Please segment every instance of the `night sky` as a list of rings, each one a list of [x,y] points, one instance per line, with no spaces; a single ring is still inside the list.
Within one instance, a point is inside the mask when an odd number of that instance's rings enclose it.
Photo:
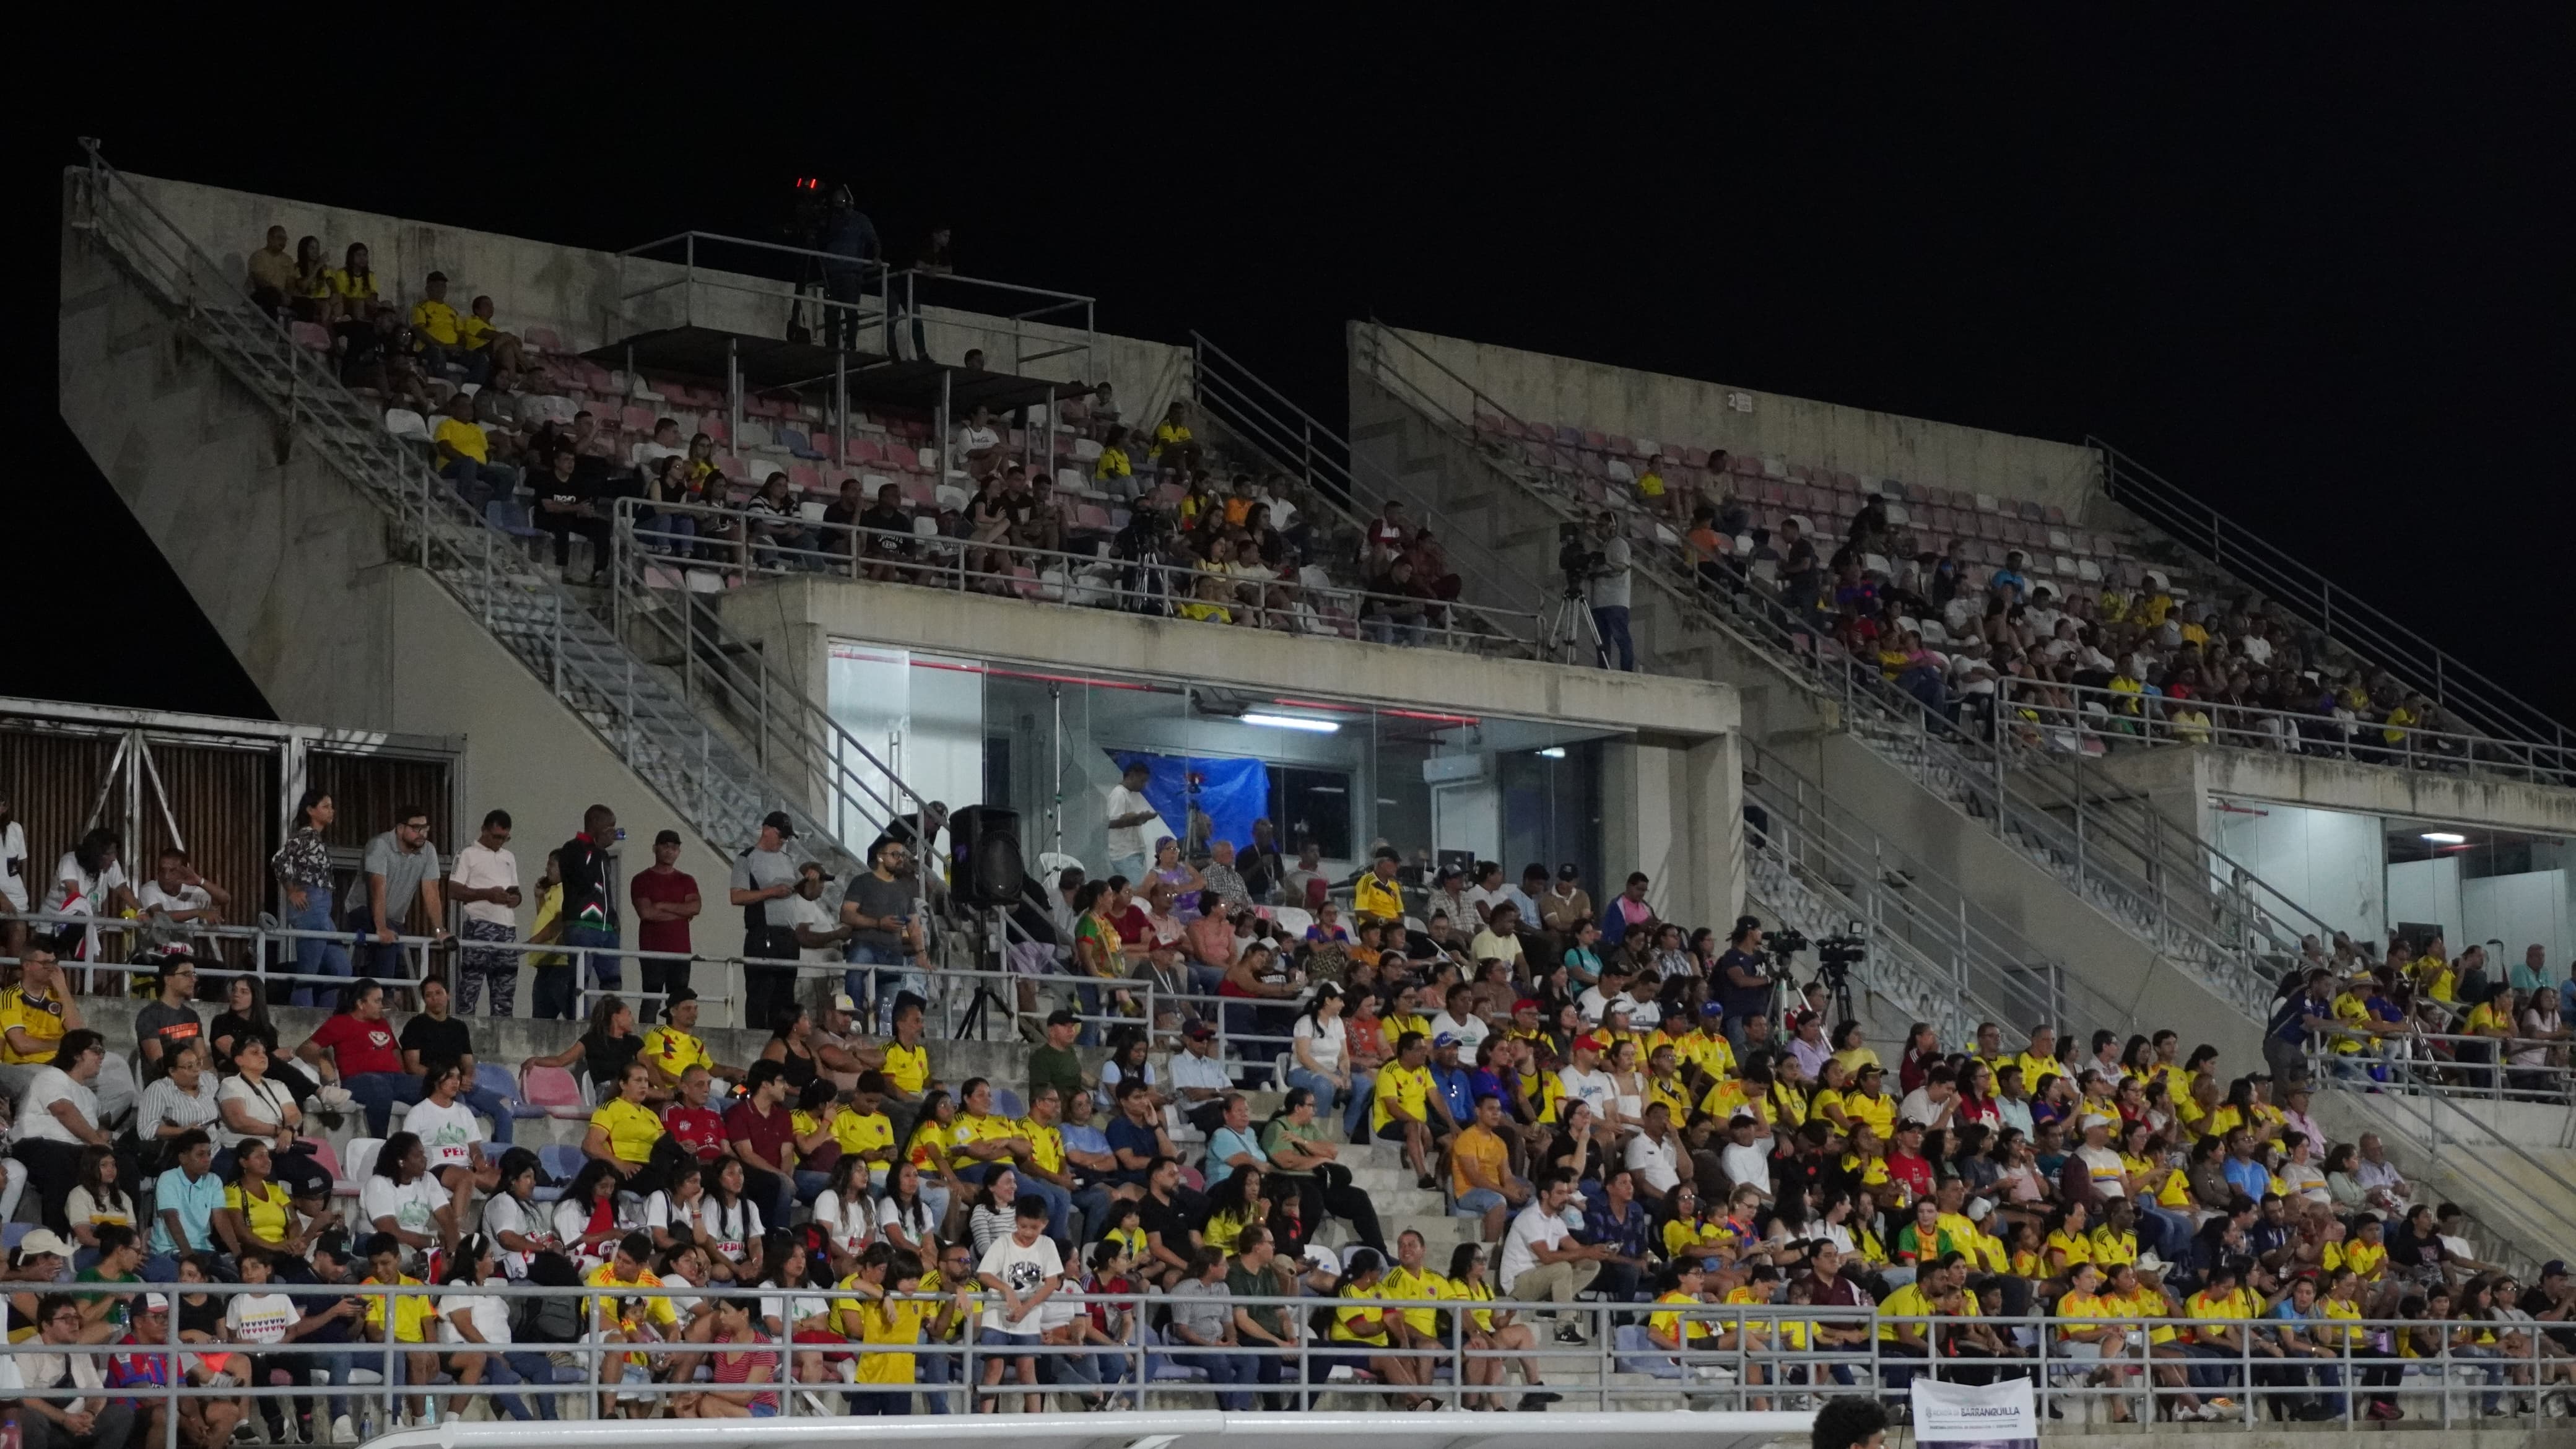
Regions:
[[[470,10],[354,45],[341,18],[240,54],[237,34],[159,37],[191,63],[21,117],[13,163],[48,211],[77,134],[99,135],[126,169],[612,249],[684,229],[766,234],[801,172],[850,181],[900,260],[944,220],[965,273],[1095,294],[1103,329],[1181,342],[1197,327],[1330,422],[1343,412],[1341,320],[1351,316],[1865,407],[2070,441],[2100,434],[2564,720],[2576,714],[2565,648],[2570,388],[2569,23],[2563,9],[2523,26],[2450,10],[2151,13],[2162,26],[2049,30],[1948,10],[1833,9],[1809,28],[1582,28],[1562,10],[1543,28],[1460,17],[1419,35],[1303,10],[1278,27],[1218,35],[1178,21],[1118,33],[1080,23],[1098,8],[954,31],[814,37],[781,21],[735,35],[711,12],[628,47],[649,9],[557,38],[533,15],[472,32]],[[229,713],[269,712],[56,417],[17,461],[15,694]],[[20,336],[49,336],[51,218],[26,229],[42,249]],[[38,626],[66,599],[85,601],[69,637]]]

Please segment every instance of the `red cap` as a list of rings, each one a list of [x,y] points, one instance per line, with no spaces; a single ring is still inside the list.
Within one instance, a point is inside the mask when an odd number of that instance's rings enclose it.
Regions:
[[[1512,1009],[1514,1014],[1524,1011],[1538,1011],[1541,1005],[1537,1000],[1525,998],[1516,1002]]]
[[[1599,1039],[1587,1034],[1576,1038],[1571,1044],[1572,1048],[1578,1050],[1589,1050],[1600,1052],[1606,1049],[1604,1045]]]

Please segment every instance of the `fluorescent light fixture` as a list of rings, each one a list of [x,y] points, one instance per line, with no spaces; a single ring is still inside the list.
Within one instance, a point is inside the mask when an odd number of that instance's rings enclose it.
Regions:
[[[1239,717],[1243,724],[1326,734],[1335,733],[1341,728],[1340,722],[1306,717],[1254,712],[1246,712]]]
[[[1563,760],[1568,756],[1565,748],[1561,746],[1544,748],[1536,751],[1538,757],[1554,760]]]
[[[2465,835],[2449,832],[2425,832],[2420,836],[2425,841],[2440,845],[2459,845],[2467,843]]]

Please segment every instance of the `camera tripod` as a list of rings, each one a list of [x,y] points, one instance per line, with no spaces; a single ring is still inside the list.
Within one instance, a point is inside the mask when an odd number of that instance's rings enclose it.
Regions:
[[[1855,1010],[1848,967],[1821,967],[1816,979],[1827,984],[1836,1022],[1859,1020]]]
[[[1585,594],[1579,587],[1569,587],[1562,593],[1547,618],[1541,643],[1547,658],[1555,662],[1574,663],[1579,661],[1568,656],[1587,639],[1596,664],[1606,664],[1606,655],[1598,627],[1591,614]]]

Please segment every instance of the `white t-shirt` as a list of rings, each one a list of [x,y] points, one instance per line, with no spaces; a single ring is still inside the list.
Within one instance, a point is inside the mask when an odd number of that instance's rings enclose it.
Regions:
[[[1756,1138],[1756,1145],[1739,1146],[1731,1142],[1720,1150],[1720,1164],[1731,1184],[1739,1186],[1750,1183],[1767,1194],[1771,1192],[1772,1186],[1767,1152],[1762,1139]]]
[[[233,1149],[248,1141],[272,1141],[274,1134],[254,1134],[237,1131],[220,1120],[221,1105],[226,1102],[241,1102],[252,1117],[269,1122],[282,1122],[285,1109],[293,1103],[292,1091],[272,1078],[263,1078],[255,1088],[250,1079],[236,1075],[224,1078],[216,1093],[219,1120],[210,1128],[218,1147]]]
[[[1630,994],[1627,999],[1629,1023],[1632,1029],[1641,1032],[1652,1031],[1662,1024],[1662,1010],[1659,1002],[1652,997],[1641,1000]]]
[[[874,1220],[881,1229],[891,1225],[918,1244],[935,1236],[937,1224],[936,1219],[927,1203],[916,1198],[909,1215],[889,1196],[879,1196],[874,1204]]]
[[[478,843],[466,846],[457,852],[450,878],[451,883],[475,889],[516,888],[519,884],[518,869],[514,854],[507,849],[487,849]],[[461,907],[464,919],[508,927],[515,927],[516,915],[512,908],[499,902],[471,901]]]
[[[1670,1191],[1678,1182],[1677,1163],[1678,1139],[1669,1132],[1660,1146],[1641,1131],[1631,1138],[1626,1146],[1624,1164],[1644,1182],[1659,1191]]]
[[[961,454],[990,449],[999,445],[999,434],[992,428],[969,424],[959,429],[959,447]]]
[[[1315,1064],[1315,1069],[1329,1075],[1338,1069],[1347,1039],[1346,1023],[1339,1017],[1332,1018],[1319,1032],[1317,1019],[1310,1016],[1300,1016],[1292,1029],[1292,1039],[1308,1043],[1308,1052]]]
[[[1193,1089],[1222,1091],[1231,1089],[1233,1085],[1229,1071],[1223,1062],[1214,1056],[1202,1057],[1193,1052],[1184,1051],[1175,1055],[1169,1064],[1172,1086],[1177,1090]]]
[[[737,1199],[729,1210],[719,1206],[713,1196],[703,1199],[704,1209],[699,1216],[706,1229],[702,1239],[730,1262],[739,1263],[746,1257],[748,1245],[762,1238],[764,1231],[761,1215],[747,1198]]]
[[[511,1342],[509,1311],[506,1301],[502,1297],[461,1289],[439,1294],[436,1305],[440,1342],[452,1344],[468,1342],[452,1321],[452,1315],[462,1310],[467,1311],[469,1321],[485,1343],[506,1344]]]
[[[403,1125],[418,1136],[425,1151],[429,1172],[434,1173],[448,1166],[468,1166],[472,1161],[472,1146],[485,1140],[484,1131],[474,1112],[460,1099],[443,1108],[433,1100],[425,1097],[410,1108]]]
[[[79,904],[72,906],[75,911],[97,914],[104,909],[107,896],[113,889],[130,884],[120,862],[111,862],[103,873],[93,875],[82,870],[76,854],[67,851],[59,860],[46,894],[46,911],[58,913],[77,896]],[[66,882],[76,883],[77,891],[66,890]]]
[[[1617,1096],[1616,1084],[1609,1074],[1596,1068],[1588,1073],[1568,1065],[1560,1070],[1560,1083],[1566,1099],[1583,1101],[1590,1106],[1596,1119],[1607,1119]]]
[[[50,1066],[39,1069],[30,1083],[20,1108],[16,1131],[19,1138],[85,1145],[49,1109],[54,1102],[67,1101],[73,1104],[83,1119],[98,1127],[98,1101],[92,1089],[73,1080],[62,1068]]]
[[[138,910],[143,913],[164,912],[201,911],[211,908],[213,904],[211,893],[201,886],[183,885],[176,894],[165,892],[156,878],[145,882],[136,893]]]
[[[824,1296],[790,1295],[772,1292],[761,1295],[759,1312],[763,1318],[775,1320],[782,1335],[792,1334],[797,1322],[829,1314],[831,1300]]]
[[[996,1237],[978,1262],[977,1273],[994,1275],[1023,1300],[1051,1278],[1061,1278],[1063,1271],[1062,1259],[1053,1240],[1041,1234],[1032,1245],[1023,1248],[1011,1234]],[[981,1325],[995,1331],[1029,1334],[1040,1332],[1043,1308],[1018,1320],[1007,1320],[1000,1294],[992,1294]]]
[[[643,1226],[649,1229],[668,1230],[676,1223],[688,1226],[694,1236],[704,1239],[708,1232],[708,1221],[712,1200],[702,1195],[684,1207],[675,1208],[667,1191],[656,1191],[645,1201]]]
[[[28,905],[27,864],[27,848],[22,823],[13,820],[0,829],[0,898],[5,898],[13,912],[25,913]]]
[[[774,904],[780,908],[772,923],[789,929],[802,926],[819,933],[834,930],[838,924],[833,912],[819,899],[807,899],[800,891]],[[837,964],[843,960],[841,947],[834,945],[822,947],[800,947],[799,960],[806,963]]]
[[[1111,828],[1107,831],[1106,852],[1111,861],[1144,855],[1146,851],[1146,828],[1159,820],[1149,820],[1141,824]],[[1156,810],[1150,801],[1141,793],[1127,789],[1123,783],[1110,788],[1105,818],[1113,821],[1121,817]]]
[[[498,1235],[504,1231],[541,1241],[560,1241],[549,1223],[544,1205],[526,1204],[505,1192],[488,1199],[484,1208],[482,1220],[484,1232],[493,1237],[496,1264],[513,1280],[526,1277],[529,1255],[503,1247]]]
[[[1500,1266],[1500,1286],[1508,1294],[1510,1286],[1523,1274],[1539,1266],[1534,1250],[1537,1246],[1558,1247],[1571,1237],[1571,1230],[1562,1217],[1546,1212],[1534,1201],[1516,1215],[1507,1231]]]
[[[1485,918],[1482,914],[1476,914],[1474,908],[1482,906],[1488,911],[1494,905],[1510,899],[1508,888],[1491,890],[1481,886],[1469,888],[1465,898],[1475,918],[1481,920]]]
[[[817,1196],[812,1205],[813,1221],[823,1229],[828,1243],[854,1255],[873,1230],[874,1216],[871,1200],[864,1191],[864,1180],[860,1180],[860,1189],[845,1205],[837,1193],[827,1191]]]
[[[1610,1000],[1597,985],[1585,989],[1576,1000],[1578,1011],[1585,1023],[1596,1025],[1602,1021]],[[1627,1001],[1626,993],[1622,992],[1619,998],[1623,1003]]]
[[[1430,1024],[1435,1041],[1439,1035],[1446,1034],[1458,1037],[1460,1044],[1460,1060],[1464,1063],[1472,1063],[1482,1042],[1490,1033],[1491,1029],[1484,1020],[1470,1011],[1463,1020],[1452,1017],[1446,1010],[1431,1019]]]
[[[442,1185],[425,1175],[406,1184],[397,1184],[392,1177],[371,1174],[359,1195],[361,1216],[369,1224],[383,1218],[391,1218],[398,1230],[425,1235],[433,1233],[433,1213],[449,1201],[450,1195]]]
[[[236,1295],[227,1301],[224,1320],[234,1341],[264,1345],[282,1342],[291,1328],[300,1320],[301,1314],[293,1299],[282,1293]]]

